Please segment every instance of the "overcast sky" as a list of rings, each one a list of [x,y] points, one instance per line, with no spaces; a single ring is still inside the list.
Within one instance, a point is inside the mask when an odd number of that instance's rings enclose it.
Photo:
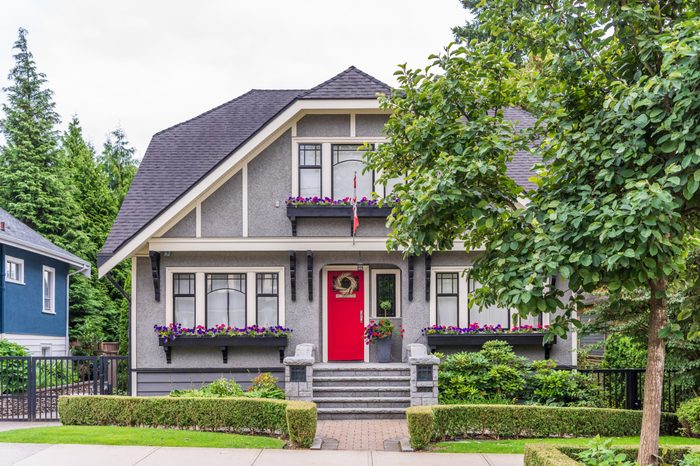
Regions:
[[[141,157],[153,133],[194,116],[254,88],[306,88],[314,86],[352,65],[392,85],[397,64],[407,62],[411,66],[425,66],[429,54],[440,51],[452,38],[450,27],[464,23],[466,14],[458,0],[350,0],[243,1],[67,0],[22,0],[2,2],[0,18],[0,87],[7,87],[7,74],[13,65],[12,48],[19,26],[29,30],[28,43],[40,70],[46,74],[65,127],[72,114],[78,115],[89,139],[99,148],[111,129],[121,125]]]

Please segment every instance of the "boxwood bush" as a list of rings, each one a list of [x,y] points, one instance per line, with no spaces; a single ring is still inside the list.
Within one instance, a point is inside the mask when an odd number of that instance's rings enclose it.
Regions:
[[[61,422],[65,425],[93,425],[136,426],[225,431],[229,432],[288,436],[293,446],[305,448],[311,445],[316,431],[316,405],[310,402],[247,398],[197,398],[102,396],[63,396],[59,398],[58,409]]]
[[[533,438],[552,437],[632,436],[639,435],[642,416],[641,411],[600,408],[539,406],[529,405],[468,405],[442,405],[426,407],[412,407],[407,410],[408,427],[412,448],[417,449],[426,448],[429,442],[443,439],[473,437],[508,438]],[[664,413],[662,417],[662,433],[671,433],[676,429],[677,421],[675,414]]]
[[[700,397],[698,397],[681,404],[677,410],[678,419],[683,429],[683,433],[687,436],[700,438]]]

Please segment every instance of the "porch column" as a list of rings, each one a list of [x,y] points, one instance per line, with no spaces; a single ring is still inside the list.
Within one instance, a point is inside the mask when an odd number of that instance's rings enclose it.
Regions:
[[[304,343],[296,346],[295,355],[284,358],[285,372],[285,388],[286,398],[292,400],[313,401],[313,365],[315,361],[314,350],[314,345],[309,343]]]
[[[428,354],[425,344],[414,343],[408,345],[408,361],[410,365],[410,406],[433,405],[438,404],[438,367],[440,360],[436,356]]]

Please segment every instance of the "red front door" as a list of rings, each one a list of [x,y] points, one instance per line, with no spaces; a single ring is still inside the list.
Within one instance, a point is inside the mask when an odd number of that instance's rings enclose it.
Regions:
[[[328,271],[328,359],[334,361],[347,361],[364,359],[364,283],[364,271]]]

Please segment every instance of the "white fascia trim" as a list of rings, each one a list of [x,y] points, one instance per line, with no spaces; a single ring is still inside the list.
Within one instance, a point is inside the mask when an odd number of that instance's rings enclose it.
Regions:
[[[90,277],[90,263],[77,261],[73,259],[57,253],[49,249],[34,245],[34,244],[18,239],[14,238],[0,237],[0,242],[21,249],[51,258],[66,263],[75,268],[81,270],[81,273],[86,276]]]
[[[172,252],[181,251],[212,252],[239,251],[285,251],[294,250],[301,251],[305,250],[322,251],[372,251],[395,252],[387,250],[387,237],[365,237],[355,238],[354,244],[352,238],[345,237],[249,237],[244,238],[155,238],[149,241],[149,251],[168,251]],[[455,241],[452,251],[464,252],[464,241]]]
[[[232,170],[252,152],[256,149],[260,152],[264,146],[271,143],[286,130],[291,128],[293,118],[301,111],[326,110],[379,110],[379,102],[375,99],[337,100],[297,100],[269,122],[243,145],[238,148],[205,177],[201,179],[181,197],[117,250],[104,264],[98,268],[98,276],[102,277],[119,263],[131,255],[143,245],[174,217],[185,209],[202,195],[215,183]]]

